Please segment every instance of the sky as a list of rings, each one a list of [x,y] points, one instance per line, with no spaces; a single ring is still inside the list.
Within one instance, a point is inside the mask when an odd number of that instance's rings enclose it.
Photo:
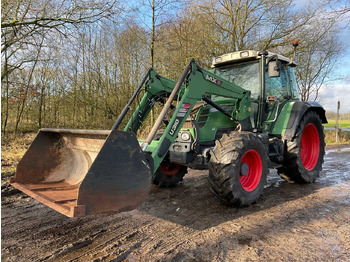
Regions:
[[[330,111],[337,112],[337,102],[340,101],[340,113],[350,113],[350,13],[348,13],[346,18],[343,17],[341,21],[339,21],[342,32],[341,37],[343,44],[347,47],[342,57],[338,62],[338,65],[334,73],[345,77],[332,83],[328,83],[322,87],[320,91],[318,100],[325,109],[326,111]],[[309,0],[296,0],[295,2],[299,8],[300,7],[306,4]],[[344,0],[339,2],[340,5],[349,6],[350,2],[349,0]]]
[[[342,30],[341,38],[343,43],[347,47],[342,58],[338,62],[337,68],[334,73],[337,75],[345,76],[343,78],[332,83],[328,83],[323,86],[320,91],[318,100],[325,109],[327,111],[331,111],[336,112],[337,108],[337,102],[340,101],[341,105],[340,113],[350,113],[350,13],[348,13],[346,19],[342,18],[340,22],[340,26]],[[341,6],[350,6],[350,0],[340,0],[336,1],[330,0],[334,3],[334,8]],[[311,0],[293,0],[297,8],[302,8],[306,6]]]
[[[324,107],[327,111],[331,111],[336,112],[337,108],[337,101],[340,101],[340,113],[350,113],[350,27],[349,23],[344,30],[342,36],[343,43],[347,46],[344,56],[338,61],[339,65],[336,71],[338,74],[345,76],[343,79],[333,82],[335,83],[328,84],[323,87],[320,92],[320,102]]]

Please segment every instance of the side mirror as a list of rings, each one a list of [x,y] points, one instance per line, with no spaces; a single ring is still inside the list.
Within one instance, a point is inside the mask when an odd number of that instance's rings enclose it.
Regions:
[[[268,75],[270,78],[273,77],[279,77],[280,75],[281,68],[281,64],[280,60],[275,59],[277,60],[273,61],[270,61],[268,64]]]

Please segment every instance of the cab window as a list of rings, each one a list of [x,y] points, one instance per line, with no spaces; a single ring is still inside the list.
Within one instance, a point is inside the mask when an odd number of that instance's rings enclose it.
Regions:
[[[289,66],[287,68],[288,76],[290,84],[292,96],[293,99],[300,99],[298,89],[295,75],[294,68],[293,68]]]
[[[271,77],[271,79],[268,75],[268,72],[266,72],[265,79],[266,97],[270,96],[274,96],[277,100],[281,100],[285,99],[288,95],[287,80],[285,65],[283,63],[281,67],[280,76],[278,77]]]
[[[247,90],[251,90],[251,97],[253,101],[259,99],[260,92],[259,69],[259,62],[249,62],[242,64],[238,64],[231,66],[220,68],[215,68],[215,74]]]

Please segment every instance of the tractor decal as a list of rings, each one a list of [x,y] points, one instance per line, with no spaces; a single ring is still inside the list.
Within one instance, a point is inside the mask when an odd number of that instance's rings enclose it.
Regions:
[[[206,78],[204,78],[208,81],[220,86],[222,82],[222,81],[211,76],[210,75],[206,75]]]
[[[176,116],[176,118],[169,132],[170,135],[173,136],[180,125],[179,125],[182,121],[191,106],[191,104],[187,103],[183,103],[185,104],[182,104]]]
[[[182,118],[181,119],[177,118],[176,118],[169,132],[169,133],[172,137],[175,133],[178,127],[180,122],[181,122]]]

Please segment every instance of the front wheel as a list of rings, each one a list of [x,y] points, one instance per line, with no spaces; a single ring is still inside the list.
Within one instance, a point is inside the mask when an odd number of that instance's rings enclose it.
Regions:
[[[287,147],[283,162],[283,166],[278,169],[278,173],[284,178],[299,183],[311,183],[315,181],[322,169],[322,165],[324,161],[325,145],[323,127],[320,119],[316,112],[310,111],[304,115],[299,125],[295,138],[290,141],[287,141]]]
[[[249,132],[233,132],[228,135],[225,134],[220,140],[216,141],[216,145],[212,151],[209,166],[209,181],[211,185],[211,191],[221,200],[228,205],[237,205],[241,206],[250,205],[257,201],[262,194],[268,173],[267,158],[266,151],[260,138],[254,134]]]
[[[187,172],[187,167],[179,164],[173,163],[167,161],[163,161],[160,165],[153,178],[152,181],[153,184],[158,186],[167,188],[168,187],[173,187],[177,185],[180,181],[182,181],[184,176]]]

